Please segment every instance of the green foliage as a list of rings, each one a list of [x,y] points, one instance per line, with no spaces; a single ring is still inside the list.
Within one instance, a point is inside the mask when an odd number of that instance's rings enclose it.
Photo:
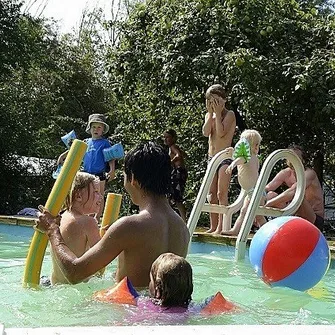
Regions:
[[[0,31],[6,32],[6,27],[10,26],[15,33],[10,36],[9,43],[11,47],[3,58],[4,63],[0,75],[0,123],[6,126],[0,128],[0,135],[7,142],[0,150],[0,185],[2,191],[0,197],[0,213],[14,213],[23,207],[35,207],[40,203],[44,203],[51,188],[52,182],[51,173],[55,166],[56,161],[40,171],[40,178],[31,176],[27,171],[27,167],[19,163],[20,156],[30,156],[56,159],[65,148],[59,138],[74,128],[80,139],[88,136],[85,132],[85,126],[89,114],[94,112],[101,113],[108,113],[113,95],[106,93],[104,73],[100,65],[102,54],[98,49],[99,45],[93,38],[89,38],[87,31],[83,30],[80,43],[70,36],[59,37],[52,27],[43,21],[21,14],[19,5],[15,6],[8,3],[8,8],[2,13],[8,22],[1,21]],[[34,187],[28,187],[32,181],[40,180]],[[17,52],[11,52],[14,45]],[[8,201],[9,198],[17,201]],[[109,123],[113,126],[113,120]]]
[[[200,132],[204,114],[204,93],[207,87],[216,82],[224,83],[230,91],[230,104],[243,115],[249,127],[258,129],[263,137],[263,157],[278,148],[284,148],[293,142],[303,145],[311,155],[320,150],[325,157],[325,172],[334,174],[333,163],[334,141],[328,141],[333,138],[334,120],[334,18],[325,1],[300,1],[236,0],[222,1],[200,0],[187,1],[159,0],[138,4],[121,27],[119,48],[111,50],[109,57],[110,80],[119,101],[117,109],[122,116],[117,131],[128,146],[143,138],[156,138],[167,128],[175,128],[179,135],[179,144],[187,150],[190,175],[187,192],[188,199],[193,202],[206,167],[207,142]]]

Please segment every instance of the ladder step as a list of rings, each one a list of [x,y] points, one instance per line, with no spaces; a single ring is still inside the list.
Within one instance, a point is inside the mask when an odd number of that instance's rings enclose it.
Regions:
[[[256,211],[256,215],[273,216],[275,217],[280,216],[285,212],[285,209],[281,209],[269,207],[263,206],[259,206]]]
[[[227,213],[228,209],[229,209],[228,206],[221,205],[215,204],[213,204],[205,203],[202,208],[202,211],[205,212],[214,213],[223,214]]]

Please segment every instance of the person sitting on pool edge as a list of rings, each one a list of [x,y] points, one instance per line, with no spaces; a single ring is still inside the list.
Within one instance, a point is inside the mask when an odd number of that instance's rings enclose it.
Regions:
[[[293,144],[287,148],[294,151],[301,160],[304,167],[305,177],[306,182],[304,198],[300,206],[294,215],[301,217],[309,221],[322,231],[324,224],[324,196],[321,184],[316,173],[312,168],[308,166],[308,158],[306,153],[301,146]],[[293,198],[295,194],[297,183],[296,173],[291,163],[287,162],[288,167],[280,171],[266,186],[267,196],[267,202],[265,206],[277,208],[285,208],[287,205]],[[280,194],[275,192],[282,184],[288,188]]]
[[[147,142],[137,146],[128,153],[125,158],[124,179],[124,187],[129,194],[133,203],[139,206],[139,213],[120,218],[109,227],[102,239],[80,257],[76,256],[66,245],[60,233],[57,219],[44,209],[36,221],[36,229],[47,234],[49,238],[53,254],[64,275],[70,283],[74,284],[84,280],[106,266],[118,256],[118,265],[116,275],[117,283],[127,275],[135,287],[147,287],[150,279],[149,275],[151,266],[155,259],[162,253],[169,252],[185,257],[187,253],[188,244],[190,239],[189,231],[183,221],[174,211],[169,204],[166,195],[169,191],[171,170],[170,157],[164,148],[152,142]]]

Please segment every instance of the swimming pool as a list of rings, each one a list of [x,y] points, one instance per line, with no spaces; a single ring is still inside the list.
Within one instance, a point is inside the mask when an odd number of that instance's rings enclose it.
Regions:
[[[232,247],[194,242],[188,258],[194,269],[194,290],[193,299],[199,301],[219,291],[228,299],[236,303],[242,310],[238,313],[210,317],[196,316],[188,318],[185,324],[194,326],[199,325],[316,325],[331,325],[335,323],[335,269],[332,265],[323,282],[310,293],[304,293],[283,288],[269,288],[256,276],[248,261],[235,263],[234,258],[234,251]],[[0,224],[0,320],[7,328],[73,326],[100,326],[129,325],[127,315],[135,310],[118,305],[107,305],[93,301],[91,297],[94,291],[112,286],[111,276],[116,267],[115,262],[108,267],[103,279],[93,278],[89,282],[71,286],[67,284],[39,290],[23,289],[21,284],[25,259],[33,231],[32,228],[4,225]],[[51,268],[50,255],[48,249],[42,269],[42,274],[49,275]],[[138,324],[153,325],[158,325],[160,321],[147,319]]]

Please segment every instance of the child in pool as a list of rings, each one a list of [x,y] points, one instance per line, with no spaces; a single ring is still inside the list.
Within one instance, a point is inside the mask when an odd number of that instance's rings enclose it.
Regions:
[[[99,180],[96,176],[83,172],[78,172],[74,180],[70,191],[66,198],[64,208],[65,210],[61,216],[60,221],[60,232],[67,246],[79,257],[86,251],[100,240],[100,235],[97,220],[93,217],[87,214],[98,213],[101,202],[101,197],[99,185]],[[68,282],[53,256],[52,258],[53,268],[51,278],[51,284],[55,284],[68,283]]]
[[[190,264],[184,258],[172,253],[164,253],[157,258],[152,265],[150,273],[149,293],[153,303],[167,309],[173,307],[175,311],[182,309],[187,309],[192,298],[191,297],[193,290],[193,286],[192,269]]]
[[[245,190],[247,194],[242,207],[240,214],[232,228],[227,231],[222,231],[222,235],[229,235],[236,236],[239,232],[244,218],[259,175],[259,160],[257,155],[259,151],[259,147],[262,139],[258,131],[247,129],[242,132],[239,142],[235,146],[233,156],[234,160],[226,169],[226,174],[231,174],[233,169],[237,166],[238,172],[238,180],[241,188]],[[258,226],[264,225],[265,221],[263,216],[256,216],[256,222]],[[261,204],[265,204],[265,195],[261,200]],[[226,150],[231,150],[231,147]]]
[[[238,310],[236,305],[226,300],[220,292],[207,298],[201,303],[192,302],[193,285],[192,268],[190,264],[183,258],[172,253],[162,253],[154,262],[151,267],[150,273],[149,296],[140,296],[134,288],[126,276],[116,287],[99,291],[94,294],[95,299],[102,302],[126,304],[136,306],[136,308],[127,308],[131,315],[123,321],[132,325],[139,323],[147,322],[151,320],[150,325],[154,322],[156,324],[183,324],[189,316],[195,314],[210,315],[214,315]]]

